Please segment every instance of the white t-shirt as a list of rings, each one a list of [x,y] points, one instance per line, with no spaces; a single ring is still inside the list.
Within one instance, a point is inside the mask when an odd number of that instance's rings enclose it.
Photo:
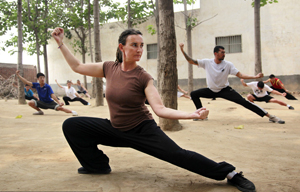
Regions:
[[[255,82],[246,83],[248,87],[249,86],[251,89],[252,87],[253,92],[258,98],[263,97],[267,95],[268,95],[267,91],[269,92],[273,91],[273,89],[269,87],[269,86],[265,84],[263,89],[262,90],[258,89],[257,83],[259,82],[257,81],[253,81]]]
[[[224,88],[228,86],[229,86],[228,78],[228,74],[235,75],[239,72],[231,62],[223,60],[220,64],[216,64],[213,59],[197,59],[198,65],[198,67],[201,67],[205,69],[206,73],[206,81],[208,88],[214,92],[218,92],[222,90]]]
[[[61,88],[65,90],[65,92],[66,96],[72,99],[73,99],[78,96],[75,95],[76,91],[75,88],[71,87],[70,86],[70,90],[67,86],[61,86],[64,88]]]

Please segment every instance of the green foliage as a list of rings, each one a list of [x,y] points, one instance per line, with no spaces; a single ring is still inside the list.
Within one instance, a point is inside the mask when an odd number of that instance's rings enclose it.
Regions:
[[[147,21],[148,18],[154,14],[153,12],[152,5],[151,1],[147,1],[139,0],[140,1],[131,0],[130,4],[130,8],[131,12],[130,11],[132,25],[134,26],[142,23],[146,21]],[[118,16],[123,22],[127,22],[128,20],[127,4],[124,6],[119,8],[118,11]]]
[[[148,33],[150,33],[152,35],[156,34],[156,30],[153,25],[148,25],[147,28]]]
[[[274,3],[278,3],[278,0],[260,0],[260,7],[262,7],[269,3],[270,4]],[[253,0],[252,5],[254,8],[254,0]]]
[[[191,5],[195,3],[197,1],[195,0],[186,0],[187,4],[187,5]],[[173,0],[174,4],[184,4],[184,2],[182,1],[177,0]]]
[[[94,16],[93,9],[93,4],[91,3],[91,11],[89,14],[88,5],[88,0],[83,0],[83,5],[81,5],[81,1],[69,1],[65,4],[66,8],[66,18],[63,22],[66,37],[70,39],[73,38],[73,42],[71,44],[76,54],[78,51],[80,54],[84,54],[88,51],[87,46],[85,46],[88,42],[87,34],[88,32],[88,18],[90,13],[91,20]],[[119,3],[114,3],[110,0],[103,0],[99,2],[101,8],[106,10],[105,12],[101,10],[99,14],[99,22],[104,23],[110,19],[119,17],[118,9]],[[72,35],[71,31],[75,31],[77,35],[76,37]],[[91,22],[91,27],[93,28],[92,20]]]
[[[22,22],[23,42],[26,46],[22,47],[31,55],[36,54],[37,52],[36,44],[43,45],[47,44],[49,39],[51,38],[50,33],[47,29],[60,25],[60,21],[64,14],[63,7],[59,6],[62,2],[62,0],[29,0],[29,10],[28,7],[28,0],[22,0]],[[0,0],[0,16],[1,14],[0,23],[0,36],[6,34],[8,30],[17,29],[17,5],[15,1],[11,2],[7,2],[6,0]],[[11,54],[14,54],[16,52],[14,48],[18,47],[17,46],[17,36],[15,35],[9,39],[4,42],[0,42],[5,46],[0,48],[4,51],[6,47],[11,47],[12,50],[7,51]],[[43,53],[41,49],[39,53]],[[48,7],[46,9],[46,2]],[[45,10],[48,9],[48,11]]]
[[[189,17],[188,16],[187,25],[187,26],[191,26],[191,28],[192,28],[196,26],[198,22],[197,18]]]

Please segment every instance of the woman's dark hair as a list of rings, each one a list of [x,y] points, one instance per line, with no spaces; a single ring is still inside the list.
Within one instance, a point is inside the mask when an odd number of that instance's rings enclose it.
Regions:
[[[264,83],[261,81],[260,80],[257,84],[258,87],[260,88],[264,88]]]
[[[138,30],[132,29],[128,29],[124,31],[120,34],[119,38],[118,43],[124,45],[126,44],[126,40],[129,35],[142,35],[142,33]],[[114,62],[123,62],[122,56],[122,52],[120,50],[118,46],[116,54],[116,61]]]

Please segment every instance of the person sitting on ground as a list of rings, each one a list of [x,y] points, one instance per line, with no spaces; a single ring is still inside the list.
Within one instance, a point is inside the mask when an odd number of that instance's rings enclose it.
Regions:
[[[90,103],[83,99],[82,98],[76,91],[72,86],[71,88],[72,82],[68,80],[67,82],[67,86],[62,86],[58,83],[56,79],[55,80],[55,81],[59,87],[63,89],[65,92],[66,96],[63,97],[63,99],[66,105],[69,105],[69,102],[79,101],[84,105],[90,105]]]
[[[74,153],[82,166],[78,170],[78,174],[109,174],[111,170],[108,156],[101,150],[99,144],[115,147],[130,147],[137,150],[198,174],[216,180],[223,180],[227,178],[229,183],[241,190],[255,191],[255,187],[253,183],[247,179],[240,173],[235,172],[235,167],[227,162],[216,162],[207,158],[202,155],[195,152],[183,149],[167,136],[156,123],[152,115],[145,104],[146,97],[151,107],[156,115],[161,118],[176,119],[205,119],[208,115],[209,111],[205,108],[198,109],[191,113],[180,111],[165,107],[155,86],[153,77],[136,63],[140,61],[143,51],[144,42],[141,31],[133,29],[128,29],[122,32],[119,38],[119,42],[116,61],[112,61],[100,62],[96,64],[83,64],[74,56],[63,42],[64,32],[63,28],[55,28],[52,34],[60,49],[65,59],[73,71],[85,75],[96,77],[106,77],[106,99],[108,104],[110,115],[110,119],[90,117],[76,117],[65,120],[63,124],[63,130],[65,137]]]
[[[77,85],[78,91],[77,92],[78,94],[83,93],[85,95],[87,96],[85,97],[91,98],[91,97],[88,93],[88,91],[83,85],[80,81],[81,80],[77,80],[77,83],[76,84],[72,83],[74,84],[72,85]]]
[[[262,82],[264,83],[268,83],[269,81],[272,85],[271,88],[279,92],[284,93],[285,91],[286,95],[285,97],[290,100],[298,100],[291,94],[290,94],[283,84],[280,79],[276,78],[274,74],[271,74],[269,77],[269,79],[265,81]]]
[[[39,100],[32,100],[28,102],[28,105],[34,109],[38,111],[32,114],[35,115],[44,115],[43,111],[39,108],[46,109],[53,109],[57,111],[62,111],[66,113],[72,113],[74,117],[75,116],[78,116],[77,112],[62,107],[64,104],[60,102],[59,101],[55,95],[50,85],[46,84],[45,81],[45,76],[42,72],[37,74],[37,79],[40,83],[31,82],[19,75],[20,71],[16,71],[16,74],[24,84],[27,84],[31,86],[37,90],[39,98]]]
[[[277,91],[272,89],[267,85],[264,84],[263,81],[255,81],[247,83],[244,82],[244,79],[241,79],[242,84],[246,87],[248,87],[252,88],[254,94],[249,94],[248,93],[247,98],[250,102],[259,101],[259,102],[264,101],[267,103],[269,102],[276,103],[277,103],[283,106],[287,106],[288,108],[289,109],[294,110],[294,107],[291,106],[285,103],[270,96],[269,96],[267,92],[268,92],[283,96],[286,96],[286,93],[281,93]]]

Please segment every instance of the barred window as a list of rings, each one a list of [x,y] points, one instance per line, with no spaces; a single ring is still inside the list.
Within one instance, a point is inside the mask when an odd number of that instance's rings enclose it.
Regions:
[[[217,37],[216,38],[216,45],[223,46],[225,49],[226,53],[237,53],[242,52],[242,44],[241,35],[237,35],[233,36]]]
[[[157,59],[157,44],[147,44],[147,59]]]

